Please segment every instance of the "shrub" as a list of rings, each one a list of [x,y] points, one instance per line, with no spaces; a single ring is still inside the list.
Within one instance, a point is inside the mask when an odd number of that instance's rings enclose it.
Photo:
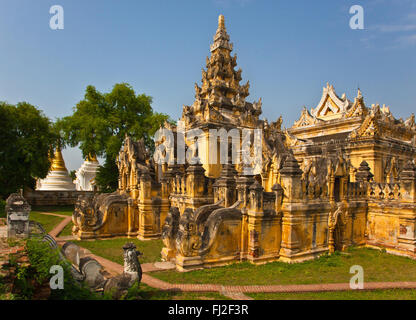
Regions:
[[[58,249],[52,249],[47,243],[37,239],[31,239],[26,242],[26,249],[29,259],[30,265],[26,266],[19,266],[15,261],[11,261],[16,267],[17,277],[15,281],[15,285],[19,290],[18,299],[31,299],[35,291],[36,287],[41,287],[49,284],[50,278],[54,275],[49,272],[52,265],[60,265],[64,271],[64,289],[60,289],[52,290],[49,299],[56,300],[95,300],[101,298],[98,294],[90,292],[87,288],[79,284],[72,278],[71,271],[71,266],[69,262],[61,260]]]

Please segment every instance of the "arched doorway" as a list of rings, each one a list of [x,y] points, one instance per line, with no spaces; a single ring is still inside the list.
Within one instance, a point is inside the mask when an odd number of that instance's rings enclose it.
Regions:
[[[337,176],[339,177],[335,177],[334,186],[334,198],[335,202],[340,202],[341,200],[341,177]]]
[[[343,202],[339,202],[336,209],[331,211],[329,214],[328,221],[329,236],[328,243],[329,252],[332,253],[336,250],[341,251],[344,249],[344,233],[346,225],[347,215],[347,210]]]

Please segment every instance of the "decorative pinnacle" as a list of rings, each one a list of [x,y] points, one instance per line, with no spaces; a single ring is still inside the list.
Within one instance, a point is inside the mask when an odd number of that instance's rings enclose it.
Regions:
[[[218,28],[214,37],[214,42],[211,46],[210,48],[211,52],[215,51],[216,49],[222,47],[220,48],[226,49],[230,51],[232,51],[233,47],[231,43],[229,43],[230,38],[228,34],[227,33],[225,26],[225,19],[223,15],[220,15],[218,19]]]
[[[95,154],[91,154],[91,152],[86,158],[85,160],[89,162],[98,162],[97,158]]]
[[[219,15],[218,22],[218,29],[221,29],[225,30],[225,19],[223,15],[221,15],[223,14]]]
[[[60,146],[57,146],[53,157],[51,167],[51,171],[67,171],[64,160],[62,155]]]

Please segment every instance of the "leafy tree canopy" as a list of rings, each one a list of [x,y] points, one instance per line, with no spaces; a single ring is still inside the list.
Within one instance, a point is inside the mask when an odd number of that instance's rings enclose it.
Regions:
[[[4,102],[0,102],[0,193],[1,197],[6,198],[10,193],[15,192],[20,188],[29,187],[34,187],[36,178],[45,178],[49,170],[50,164],[49,155],[57,141],[57,133],[49,119],[39,110],[35,107],[25,102],[17,104],[16,106],[8,104]]]
[[[73,115],[58,120],[56,126],[62,137],[62,142],[72,147],[79,146],[85,158],[91,153],[106,159],[106,164],[99,169],[99,173],[96,179],[97,183],[102,190],[111,191],[117,185],[118,171],[114,163],[126,135],[136,140],[144,138],[146,145],[152,151],[154,147],[152,137],[164,122],[170,120],[167,115],[154,112],[151,106],[152,98],[144,94],[137,94],[128,83],[115,84],[111,92],[107,93],[101,93],[93,86],[88,86],[83,100],[78,103],[74,109]]]

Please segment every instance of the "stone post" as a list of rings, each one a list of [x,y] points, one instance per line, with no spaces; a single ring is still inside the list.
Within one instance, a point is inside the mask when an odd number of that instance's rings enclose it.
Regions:
[[[170,203],[169,199],[170,193],[170,179],[166,177],[162,177],[160,181],[161,183],[161,202],[160,219],[160,223],[161,229],[163,226],[166,218],[170,209]]]
[[[413,162],[409,160],[405,166],[400,174],[400,179],[401,189],[405,191],[406,192],[402,192],[402,200],[405,202],[416,203],[416,166]]]
[[[280,172],[281,176],[282,183],[285,191],[285,195],[289,202],[299,202],[302,198],[302,185],[301,180],[302,172],[297,161],[292,154],[289,154],[287,158],[284,163],[283,167]]]
[[[233,205],[236,201],[237,197],[236,196],[236,180],[235,178],[237,174],[233,164],[225,164],[221,172],[220,176],[214,184],[214,201],[216,202],[220,200],[224,200],[224,207],[229,207]]]
[[[240,261],[247,259],[248,253],[248,242],[249,238],[248,223],[249,219],[248,218],[248,209],[250,205],[250,187],[255,181],[251,173],[248,169],[245,173],[244,167],[236,181],[238,198],[241,202],[240,206],[242,215],[242,221],[241,242]]]
[[[155,220],[152,208],[151,182],[151,178],[148,172],[146,172],[141,175],[140,180],[140,197],[139,208],[139,222],[138,239],[143,240],[156,238],[159,233],[154,231],[160,229],[155,227]]]
[[[328,189],[329,199],[330,203],[335,203],[334,189],[335,181],[335,177],[333,173],[333,171],[329,176]]]
[[[136,218],[138,215],[137,202],[132,198],[128,198],[128,230],[127,237],[129,238],[136,237],[137,235],[137,223]]]
[[[8,238],[29,238],[29,215],[31,210],[30,206],[22,195],[17,193],[15,193],[10,195],[6,201],[7,224],[7,234]]]
[[[186,171],[187,175],[186,176],[186,187],[187,195],[192,198],[195,198],[202,197],[204,193],[205,174],[204,176],[204,174],[205,170],[202,165],[203,164],[197,163],[189,166]]]
[[[237,196],[238,200],[242,201],[241,206],[242,210],[246,210],[249,205],[249,197],[250,187],[254,182],[255,181],[252,175],[244,175],[244,168],[241,173],[238,177],[236,181]]]
[[[273,185],[272,190],[275,194],[275,210],[277,213],[281,211],[284,194],[284,191],[281,185],[277,183]]]
[[[167,171],[164,174],[165,181],[168,185],[168,192],[169,194],[174,193],[176,193],[176,174],[178,171],[178,165],[170,164],[169,163]]]
[[[299,210],[297,206],[301,205],[302,197],[302,186],[301,181],[302,171],[299,167],[298,163],[292,154],[290,154],[286,160],[280,173],[284,191],[284,198],[282,206],[283,217],[282,220],[282,239],[280,253],[280,259],[283,261],[290,262],[295,259],[295,254],[299,252],[299,240],[297,234],[297,230],[301,223],[301,218],[298,214]]]
[[[408,161],[400,174],[400,192],[402,196],[401,201],[407,203],[402,210],[399,219],[399,223],[398,246],[403,250],[410,253],[414,254],[416,251],[416,215],[414,207],[414,203],[416,203],[416,166],[412,161]],[[413,209],[406,209],[405,207],[409,206]]]

